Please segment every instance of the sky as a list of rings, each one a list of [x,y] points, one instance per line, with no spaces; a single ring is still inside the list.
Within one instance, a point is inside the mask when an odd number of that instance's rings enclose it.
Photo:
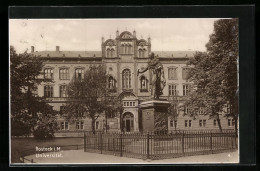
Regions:
[[[117,29],[120,33],[127,30],[132,33],[135,30],[138,39],[146,39],[150,36],[151,37],[152,51],[184,51],[188,50],[197,51],[205,51],[206,49],[205,45],[209,40],[209,35],[213,33],[213,26],[216,19],[212,18],[183,18],[175,19],[170,19],[69,19],[71,20],[63,19],[54,19],[50,20],[42,19],[9,19],[9,43],[14,46],[17,52],[21,53],[34,46],[36,51],[55,50],[55,46],[60,46],[60,50],[69,51],[86,51],[90,50],[97,51],[101,51],[101,39],[102,35],[106,39],[110,38],[115,39]]]

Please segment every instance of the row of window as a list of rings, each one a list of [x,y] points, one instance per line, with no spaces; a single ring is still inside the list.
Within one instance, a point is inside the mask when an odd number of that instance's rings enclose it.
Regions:
[[[69,80],[70,78],[69,69],[67,68],[63,68],[59,70],[59,79],[62,80]],[[53,69],[49,68],[45,69],[44,70],[44,78],[47,79],[53,79],[54,75],[53,73]],[[75,77],[78,79],[82,79],[84,74],[84,70],[82,69],[75,69]]]
[[[49,85],[45,85],[47,86],[44,86],[44,97],[53,97],[53,86]],[[59,88],[60,92],[59,90],[60,94],[59,98],[60,97],[68,97],[67,92],[67,86],[65,85],[61,85]]]
[[[62,122],[60,122],[60,129],[63,130],[69,130],[69,123],[66,121]],[[84,128],[84,123],[83,121],[79,121],[75,123],[77,124],[75,125],[77,130],[83,130]],[[184,126],[187,127],[185,128],[192,127],[192,120],[185,120],[184,122]],[[177,120],[170,120],[170,127],[176,127],[176,128],[178,127],[177,122]],[[235,120],[233,119],[228,119],[228,126],[231,127],[235,126]],[[199,120],[199,127],[206,127],[206,121],[208,120]],[[99,121],[96,121],[95,125],[95,129],[99,129]],[[214,127],[217,127],[217,120],[213,120],[213,123]]]
[[[171,80],[177,80],[178,79],[177,72],[177,67],[171,67],[173,68],[168,68],[168,79]],[[182,68],[182,77],[185,81],[187,79],[187,75],[188,71],[189,68]]]
[[[187,127],[192,127],[192,120],[186,120],[184,121],[184,125],[187,129]],[[235,120],[233,119],[228,119],[228,126],[231,127],[235,126]],[[199,120],[199,127],[206,127],[206,121],[208,120]],[[170,127],[177,127],[177,120],[170,120]],[[214,127],[215,127],[219,126],[217,124],[217,120],[213,120],[213,123]]]
[[[128,101],[130,102],[123,102],[123,106],[126,107],[135,107],[135,102]]]
[[[61,122],[60,123],[60,130],[69,130],[69,122],[65,121]],[[76,126],[76,130],[84,130],[84,122],[82,121],[77,121],[75,125]],[[95,129],[99,129],[100,127],[99,121],[96,121],[95,124]]]
[[[60,122],[60,129],[63,130],[69,130],[69,123],[65,121],[64,122]],[[79,130],[83,130],[84,128],[84,122],[82,121],[78,121],[80,122],[76,122],[76,129]]]
[[[168,91],[169,96],[177,96],[178,95],[177,88],[177,84],[172,84],[168,86],[169,93]],[[183,86],[183,96],[188,96],[190,91],[190,85],[186,84],[184,85]]]
[[[125,87],[129,87],[130,86],[131,76],[131,72],[129,69],[125,69],[123,72],[123,80],[126,80],[122,82]],[[59,70],[59,79],[62,80],[69,80],[70,78],[69,69],[67,68],[63,68]],[[177,80],[177,68],[169,68],[168,71],[168,79],[171,80]],[[48,69],[44,69],[44,78],[49,79],[53,79],[54,73],[52,68],[46,68]],[[80,79],[83,78],[84,72],[84,70],[82,69],[75,69],[75,77]],[[185,80],[187,76],[187,68],[183,68],[182,76]],[[114,52],[113,49],[107,51],[107,56],[108,56],[112,57]],[[143,56],[143,51],[140,51],[140,56],[144,57]]]
[[[53,97],[53,86],[49,85],[45,85],[47,86],[44,86],[44,96],[47,97]],[[67,97],[67,87],[66,85],[62,85],[58,87],[60,88],[59,89],[60,95],[59,97]],[[148,91],[147,80],[145,77],[142,77],[140,81],[141,81],[141,87],[140,91],[143,92],[144,90]],[[177,95],[176,85],[169,85],[169,95]],[[108,88],[111,89],[115,89],[115,79],[114,81],[113,77],[109,77]],[[188,85],[183,85],[183,96],[187,96],[189,93],[189,89]],[[126,86],[123,87],[126,88]],[[130,86],[129,87],[130,89]]]
[[[121,55],[122,54],[131,54],[132,52],[132,45],[130,44],[122,44],[120,48]]]

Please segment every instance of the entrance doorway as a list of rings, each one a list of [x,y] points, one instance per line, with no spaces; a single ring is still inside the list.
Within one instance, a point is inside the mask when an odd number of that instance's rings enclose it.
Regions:
[[[131,132],[134,131],[134,115],[132,113],[128,112],[124,114],[123,121],[123,130],[127,132]]]

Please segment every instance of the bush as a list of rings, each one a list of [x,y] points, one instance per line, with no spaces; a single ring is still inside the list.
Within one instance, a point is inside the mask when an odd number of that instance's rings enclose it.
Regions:
[[[41,115],[43,114],[39,115],[39,120],[38,120],[34,129],[33,134],[35,139],[49,139],[54,137],[54,132],[58,130],[57,122],[55,116],[51,115]]]

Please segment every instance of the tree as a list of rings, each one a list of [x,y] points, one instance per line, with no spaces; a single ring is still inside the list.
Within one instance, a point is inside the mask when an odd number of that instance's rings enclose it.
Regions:
[[[210,39],[206,46],[207,50],[205,53],[201,52],[197,52],[194,57],[189,60],[188,65],[191,65],[188,75],[188,79],[193,82],[190,96],[187,101],[187,104],[192,105],[192,109],[191,114],[198,113],[199,106],[205,108],[204,113],[212,118],[216,118],[218,122],[219,128],[222,132],[222,128],[219,117],[219,113],[223,112],[224,106],[228,103],[231,107],[231,111],[227,116],[233,117],[235,121],[235,129],[237,132],[238,104],[238,96],[235,95],[238,90],[238,75],[237,71],[238,57],[238,19],[222,19],[215,21],[214,26],[214,32],[210,35]]]
[[[95,122],[100,116],[106,114],[103,112],[110,112],[115,110],[116,105],[113,106],[113,101],[111,97],[110,99],[111,101],[108,100],[110,96],[108,86],[108,76],[106,71],[106,67],[103,65],[92,65],[85,73],[83,78],[80,79],[75,77],[72,79],[68,86],[68,95],[71,99],[71,102],[66,104],[64,111],[68,120],[75,120],[82,119],[87,117],[91,119],[92,132],[95,133]]]
[[[171,120],[175,121],[174,122],[173,125],[174,123],[174,128],[175,132],[177,129],[177,125],[176,125],[179,114],[180,102],[180,101],[178,97],[179,96],[173,95],[174,96],[170,97],[169,98],[169,102],[170,100],[171,97],[171,99],[171,104],[168,109],[168,114]]]
[[[123,110],[123,106],[121,102],[121,99],[117,97],[110,96],[108,95],[105,100],[105,119],[106,117],[105,122],[106,120],[105,125],[105,129],[106,133],[108,131],[108,127],[107,120],[108,118],[112,118],[119,117],[120,119],[120,128],[122,128],[121,124],[122,120],[121,115],[122,117]]]
[[[10,46],[10,78],[11,86],[10,84],[11,96],[11,134],[15,136],[20,136],[29,135],[34,132],[36,127],[40,126],[37,124],[45,125],[39,121],[39,116],[48,120],[50,114],[54,116],[55,112],[50,105],[45,102],[43,98],[37,96],[34,92],[39,84],[46,81],[50,81],[51,80],[43,79],[39,78],[43,65],[42,60],[38,57],[33,56],[25,52],[21,54],[17,54],[13,46]],[[53,125],[52,129],[55,130],[55,126]]]

